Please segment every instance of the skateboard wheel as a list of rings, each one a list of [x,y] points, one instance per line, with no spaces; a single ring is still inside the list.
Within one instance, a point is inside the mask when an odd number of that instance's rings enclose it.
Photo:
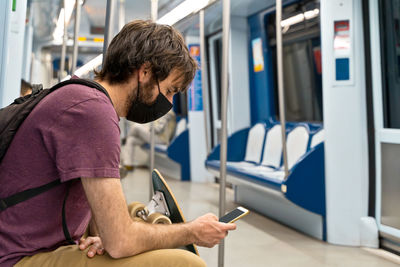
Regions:
[[[133,202],[128,206],[128,210],[130,214],[131,218],[139,217],[140,219],[140,216],[138,216],[138,212],[142,211],[146,211],[145,212],[147,215],[148,213],[146,206],[143,203],[139,202]]]
[[[156,212],[149,215],[146,221],[149,223],[154,224],[172,224],[171,220],[166,216],[162,214]]]

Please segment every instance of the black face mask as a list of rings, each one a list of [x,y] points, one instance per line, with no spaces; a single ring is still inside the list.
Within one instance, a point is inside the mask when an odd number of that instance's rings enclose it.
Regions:
[[[127,120],[139,123],[147,123],[156,120],[166,114],[173,106],[169,101],[160,91],[159,85],[157,80],[157,84],[159,93],[154,103],[150,105],[148,105],[140,101],[139,94],[140,87],[140,83],[138,82],[138,90],[136,99],[133,102],[129,110],[126,118]]]

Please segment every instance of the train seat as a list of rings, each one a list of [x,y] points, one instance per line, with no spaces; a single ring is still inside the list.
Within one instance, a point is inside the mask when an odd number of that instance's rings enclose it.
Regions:
[[[178,118],[175,132],[174,136],[168,145],[164,145],[158,144],[155,145],[156,159],[155,163],[164,161],[163,159],[171,160],[176,163],[180,166],[179,174],[176,176],[183,180],[190,180],[190,166],[189,143],[189,133],[187,120],[184,118]],[[156,166],[157,168],[161,168],[164,172],[169,173],[170,171],[164,166]],[[150,150],[150,144],[145,144],[141,147],[146,150]],[[175,171],[171,169],[171,177],[175,177]],[[157,160],[157,157],[160,157],[160,161]],[[164,165],[168,165],[166,161]]]
[[[325,138],[325,131],[326,130],[322,129],[320,130],[316,133],[313,136],[311,141],[310,148],[314,148],[315,147],[319,144],[323,142]]]
[[[277,124],[272,127],[268,132],[266,138],[265,145],[263,153],[263,157],[260,168],[263,168],[276,169],[280,167],[282,150],[282,128],[280,124]]]
[[[325,212],[324,201],[321,200],[325,198],[324,149],[324,131],[320,125],[309,123],[287,123],[286,127],[287,137],[286,143],[289,174],[285,179],[285,177],[282,159],[281,126],[278,122],[268,122],[264,125],[266,130],[264,143],[262,146],[261,161],[257,164],[256,157],[252,158],[253,162],[249,162],[245,161],[245,153],[240,153],[241,150],[247,153],[246,140],[247,136],[250,137],[250,130],[255,127],[243,129],[231,135],[228,139],[227,172],[227,181],[235,185],[245,186],[253,188],[258,188],[264,193],[269,190],[276,191],[284,198],[305,209],[318,214],[324,216]],[[205,163],[207,169],[218,178],[220,165],[219,156],[219,145],[210,154]],[[239,164],[239,162],[248,162],[244,163]]]
[[[227,172],[235,175],[242,176],[256,177],[262,179],[272,178],[272,180],[282,181],[284,177],[284,172],[282,158],[282,145],[281,124],[276,124],[271,127],[267,127],[262,123],[258,123],[249,130],[245,157],[243,161],[227,161]],[[288,126],[287,142],[288,162],[289,171],[293,167],[300,158],[306,153],[308,148],[310,127],[306,124],[295,126],[293,130],[290,124]],[[219,160],[206,161],[206,167],[219,170],[220,164]],[[319,139],[316,142],[321,139],[321,135],[317,135]],[[265,144],[263,144],[264,139],[265,134]]]
[[[281,125],[277,124],[267,131],[265,139],[264,149],[262,152],[262,158],[261,165],[258,165],[250,163],[246,164],[242,164],[234,162],[227,162],[227,169],[234,170],[232,171],[238,170],[246,172],[247,171],[251,172],[253,170],[259,170],[264,172],[273,171],[277,170],[281,165],[282,144],[281,141],[282,138],[281,133]],[[260,144],[259,146],[260,148],[264,145]]]
[[[288,167],[290,171],[296,163],[307,151],[307,147],[309,139],[309,134],[304,126],[299,126],[289,132],[286,143],[287,147],[288,161]],[[263,159],[263,164],[247,171],[252,174],[257,175],[265,179],[272,178],[281,181],[283,180],[285,175],[284,170],[284,166],[277,166],[265,164],[266,163],[272,163],[268,159],[265,163]],[[266,149],[269,145],[272,149],[269,151],[263,150],[267,154],[263,157],[271,158],[275,158],[275,162],[272,162],[276,164],[276,160],[278,157],[280,162],[282,152],[282,148],[281,144],[274,143],[272,144],[266,144]],[[281,141],[281,129],[280,125],[276,125],[271,131],[275,128],[277,129],[275,134],[276,136],[273,142]],[[270,166],[276,167],[272,169]],[[279,139],[278,134],[280,137]]]
[[[236,162],[228,161],[226,165],[230,168],[251,168],[255,166],[260,163],[262,156],[262,150],[266,131],[264,123],[258,123],[249,130],[249,134],[247,140],[245,156],[243,161]]]
[[[247,162],[259,163],[261,158],[262,152],[262,148],[264,141],[266,129],[265,130],[265,125],[262,123],[257,123],[255,126],[250,129],[249,134],[247,141],[246,151],[244,161]]]
[[[175,131],[174,137],[172,138],[170,143],[172,143],[174,139],[187,129],[187,122],[185,118],[181,118],[177,123]],[[156,152],[167,154],[168,146],[170,145],[160,144],[155,144],[155,151],[158,151]],[[148,144],[147,145],[149,148]]]
[[[261,163],[262,155],[262,151],[267,127],[266,123],[256,123],[253,127],[244,129],[234,134],[228,141],[227,170],[231,170],[253,168]],[[218,145],[208,157],[206,161],[206,168],[214,172],[220,168],[219,154],[220,152],[220,146]]]

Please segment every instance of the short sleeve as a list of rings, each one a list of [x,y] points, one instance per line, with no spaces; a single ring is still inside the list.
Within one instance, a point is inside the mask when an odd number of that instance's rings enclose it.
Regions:
[[[57,118],[56,122],[42,134],[44,143],[48,151],[55,162],[62,182],[81,177],[102,177],[119,178],[120,146],[120,131],[118,121],[118,117],[111,103],[101,98],[94,98],[83,101],[72,106],[62,112]]]

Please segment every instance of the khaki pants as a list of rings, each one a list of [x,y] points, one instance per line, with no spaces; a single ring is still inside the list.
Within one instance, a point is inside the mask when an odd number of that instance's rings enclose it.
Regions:
[[[69,246],[63,246],[52,252],[39,253],[32,256],[26,256],[15,265],[17,267],[70,267],[84,266],[91,267],[115,266],[122,267],[193,267],[202,267],[206,266],[205,262],[199,257],[189,251],[178,249],[170,249],[156,250],[140,254],[135,256],[119,259],[113,259],[106,253],[103,255],[97,255],[92,258],[87,258],[87,250],[83,251],[80,250],[77,245],[71,245]]]
[[[103,255],[96,255],[92,258],[87,257],[87,248],[85,251],[81,251],[77,245],[61,246],[55,251],[39,253],[32,256],[26,256],[15,265],[17,267],[70,267],[84,266],[89,267],[117,266],[120,267],[190,267],[205,267],[206,265],[204,261],[199,257],[191,252],[180,249],[165,249],[146,252],[138,255],[120,259],[113,259],[106,253]],[[131,209],[135,207],[133,203],[128,207],[131,214],[132,214]]]

